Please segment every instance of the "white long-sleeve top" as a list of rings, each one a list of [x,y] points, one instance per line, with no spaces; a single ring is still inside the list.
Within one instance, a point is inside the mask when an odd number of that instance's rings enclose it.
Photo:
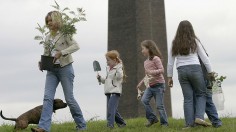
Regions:
[[[200,65],[200,62],[198,57],[198,55],[204,64],[209,74],[210,72],[211,74],[212,70],[211,64],[209,58],[206,53],[203,47],[198,40],[196,40],[197,44],[197,49],[195,53],[191,53],[188,55],[182,55],[172,56],[172,51],[171,49],[168,56],[167,74],[168,77],[173,77],[173,70],[175,59],[176,61],[176,66],[177,68],[181,66],[192,65],[197,64],[195,65]],[[172,49],[172,47],[170,48]]]

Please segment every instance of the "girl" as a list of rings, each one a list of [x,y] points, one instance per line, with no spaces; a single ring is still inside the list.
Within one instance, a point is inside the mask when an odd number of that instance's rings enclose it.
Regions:
[[[126,75],[125,75],[123,66],[122,61],[119,56],[119,54],[116,50],[112,50],[112,51],[107,52],[105,56],[106,56],[107,64],[108,65],[107,70],[107,74],[106,78],[104,78],[99,75],[97,76],[98,80],[102,80],[100,81],[104,84],[104,88],[105,94],[107,97],[107,127],[112,128],[110,129],[114,128],[114,123],[115,121],[119,128],[120,127],[125,127],[126,125],[125,121],[123,119],[119,113],[118,111],[118,107],[119,99],[121,95],[122,91],[122,84],[124,80]]]
[[[73,62],[71,54],[78,50],[80,48],[79,47],[76,41],[68,37],[61,37],[61,32],[60,34],[59,30],[62,26],[62,18],[61,14],[57,11],[53,11],[48,13],[45,19],[47,27],[49,28],[50,32],[50,34],[46,37],[46,41],[51,41],[58,40],[55,44],[55,49],[52,54],[54,54],[54,67],[52,70],[48,71],[47,72],[45,88],[44,95],[43,107],[41,117],[38,126],[38,128],[32,128],[32,132],[49,132],[50,130],[51,122],[51,118],[53,110],[53,102],[56,90],[57,87],[59,83],[61,83],[64,93],[66,102],[70,109],[70,111],[75,122],[78,130],[85,130],[86,128],[86,123],[83,117],[82,111],[81,110],[73,95],[73,89],[74,73],[72,65]],[[44,55],[49,55],[49,54],[47,49],[45,49]],[[41,66],[39,65],[40,70],[41,70]]]
[[[138,84],[137,89],[139,89],[144,82],[146,86],[147,87],[141,100],[145,108],[146,112],[146,117],[148,120],[148,124],[147,122],[146,127],[148,127],[158,122],[158,120],[152,109],[150,105],[150,101],[152,97],[154,97],[157,107],[160,117],[161,125],[164,126],[168,126],[167,114],[166,113],[163,101],[165,88],[165,81],[163,76],[164,70],[161,59],[162,57],[161,53],[157,47],[155,42],[151,40],[146,40],[141,43],[142,51],[143,55],[148,58],[147,59],[144,63],[145,73],[146,75],[142,81]]]
[[[173,82],[172,78],[173,74],[173,67],[175,59],[177,60],[176,65],[178,72],[178,77],[182,90],[184,98],[184,111],[186,126],[186,128],[192,127],[195,123],[200,125],[207,126],[212,125],[204,120],[204,116],[206,105],[206,96],[207,90],[204,79],[203,74],[198,57],[199,56],[208,71],[209,75],[211,75],[212,71],[211,65],[209,59],[206,54],[203,48],[199,43],[199,41],[195,34],[191,23],[187,20],[180,22],[178,27],[176,35],[173,41],[171,51],[169,55],[167,72],[168,76],[168,84],[171,88],[173,86]],[[196,97],[196,104],[194,107],[194,97]]]

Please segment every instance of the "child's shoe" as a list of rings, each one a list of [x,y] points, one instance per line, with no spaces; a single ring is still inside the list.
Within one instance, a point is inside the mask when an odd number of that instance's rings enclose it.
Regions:
[[[126,127],[126,124],[118,124],[116,125],[120,128]]]
[[[152,122],[148,121],[145,125],[147,127],[149,127],[153,125],[154,124],[159,122],[158,119],[153,119],[155,120],[150,121]]]

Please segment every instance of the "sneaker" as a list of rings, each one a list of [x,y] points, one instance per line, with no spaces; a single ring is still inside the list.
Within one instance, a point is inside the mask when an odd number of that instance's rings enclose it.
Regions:
[[[43,129],[39,128],[31,128],[31,131],[34,132],[47,132]]]
[[[77,125],[76,130],[76,132],[83,131],[87,129],[85,128],[79,128]]]
[[[107,128],[112,129],[114,128],[114,125],[108,124],[107,123]]]
[[[168,127],[168,124],[161,124],[161,127],[166,128]]]
[[[120,128],[126,127],[126,124],[118,124],[116,125]]]
[[[155,119],[150,122],[149,120],[145,125],[146,127],[150,127],[151,126],[154,124],[160,122],[156,119]]]
[[[107,126],[107,128],[112,129],[114,129],[114,126]]]
[[[213,124],[214,129],[215,128],[218,128],[222,126],[221,124]]]
[[[195,121],[196,124],[208,127],[208,126],[212,126],[212,124],[205,121],[199,118],[196,118]]]

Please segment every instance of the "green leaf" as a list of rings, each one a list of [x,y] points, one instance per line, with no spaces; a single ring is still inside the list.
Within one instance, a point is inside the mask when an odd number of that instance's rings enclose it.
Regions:
[[[59,4],[55,1],[54,1],[57,7],[60,7]]]
[[[73,18],[72,21],[72,23],[75,23],[79,21],[79,19],[77,18]]]
[[[39,28],[42,28],[38,22],[37,24]]]
[[[62,10],[64,11],[69,10],[71,10],[67,7]]]
[[[33,39],[38,40],[43,40],[43,37],[41,36],[35,36],[35,38]]]
[[[75,12],[74,11],[70,11],[69,13],[75,15]]]
[[[53,5],[51,5],[52,7],[58,10],[60,9],[56,6],[54,5]]]
[[[44,41],[40,41],[39,45],[40,44],[44,44],[45,42]]]
[[[79,21],[87,21],[85,17],[79,17]]]
[[[77,8],[78,13],[79,12],[82,12],[84,10],[81,8]]]

